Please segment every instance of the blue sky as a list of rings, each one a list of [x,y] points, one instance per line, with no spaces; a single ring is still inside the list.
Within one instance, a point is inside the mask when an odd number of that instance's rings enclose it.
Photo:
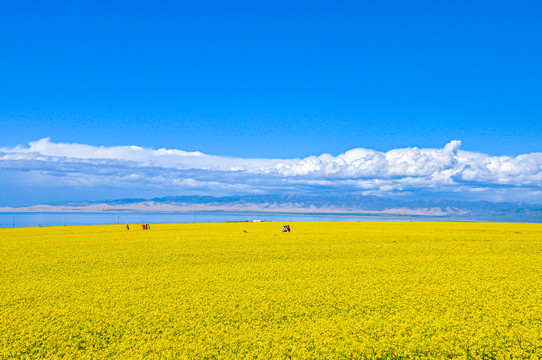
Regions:
[[[146,149],[172,149],[238,159],[264,159],[301,160],[328,153],[336,157],[352,149],[365,148],[384,154],[401,148],[442,149],[454,140],[461,140],[460,151],[484,154],[488,160],[542,152],[542,21],[542,3],[535,1],[423,1],[409,2],[321,1],[219,2],[215,1],[173,2],[148,1],[116,2],[94,1],[1,1],[0,6],[0,151],[4,156],[0,171],[0,184],[13,193],[3,203],[20,204],[39,201],[123,197],[136,191],[146,195],[205,193],[302,191],[291,184],[287,189],[272,186],[276,179],[259,188],[242,176],[236,181],[247,188],[213,191],[213,184],[203,187],[167,186],[127,180],[106,187],[99,179],[93,184],[66,185],[70,173],[57,156],[76,159],[69,153],[52,155],[47,152],[59,144],[77,144],[114,149],[133,145]],[[537,181],[542,170],[536,156],[529,158],[527,173],[531,174],[528,183],[503,180],[471,179],[479,187],[491,188],[487,199],[516,199],[519,190],[523,199],[542,199]],[[18,145],[50,159],[48,165],[12,157]],[[449,194],[435,183],[418,188],[397,187],[397,192],[424,194],[429,190]],[[336,187],[328,185],[310,187],[310,191],[371,191],[360,187]],[[223,175],[190,175],[183,173],[170,176],[193,181],[214,181]],[[377,179],[375,173],[359,171],[351,179]],[[511,194],[496,196],[495,189],[504,187],[513,188]],[[105,158],[123,162],[112,149]],[[130,170],[135,177],[142,177],[141,166]],[[329,172],[323,172],[317,181],[330,181]],[[28,143],[40,141],[42,154]],[[182,159],[175,166],[186,169]],[[390,195],[379,188],[376,194]]]

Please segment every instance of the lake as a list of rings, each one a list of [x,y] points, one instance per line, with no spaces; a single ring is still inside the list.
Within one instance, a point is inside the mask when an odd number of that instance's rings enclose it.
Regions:
[[[150,224],[163,223],[190,223],[249,221],[255,220],[284,222],[293,221],[375,221],[406,220],[398,218],[366,217],[347,215],[324,215],[302,214],[228,213],[109,213],[85,213],[35,212],[17,213],[0,213],[0,228],[17,227],[55,226],[72,225],[92,225],[115,224],[139,224],[146,223]]]

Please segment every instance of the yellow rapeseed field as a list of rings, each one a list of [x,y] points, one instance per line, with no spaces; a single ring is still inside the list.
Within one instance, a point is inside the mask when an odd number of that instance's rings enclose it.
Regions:
[[[291,223],[292,233],[282,233],[282,223],[256,223],[204,224],[158,224],[145,231],[134,225],[128,232],[123,225],[0,229],[0,359],[76,358],[81,359],[121,358],[132,359],[411,359],[537,359],[542,356],[542,224],[373,222]]]

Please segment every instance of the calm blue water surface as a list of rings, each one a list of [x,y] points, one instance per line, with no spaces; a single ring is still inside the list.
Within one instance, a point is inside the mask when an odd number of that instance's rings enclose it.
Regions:
[[[289,221],[388,221],[394,219],[364,217],[333,215],[298,215],[280,214],[282,215],[268,214],[246,213],[240,214],[206,213],[181,214],[173,213],[0,213],[0,228],[17,227],[55,226],[72,225],[91,225],[114,224],[137,224],[146,223],[150,224],[165,223],[220,222],[261,220],[286,222]]]

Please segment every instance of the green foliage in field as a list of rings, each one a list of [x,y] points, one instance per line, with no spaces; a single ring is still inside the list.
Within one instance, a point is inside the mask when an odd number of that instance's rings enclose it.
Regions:
[[[123,226],[80,226],[18,229],[0,229],[0,359],[53,358],[229,359],[233,358],[366,359],[437,358],[535,358],[542,353],[542,224],[418,223],[378,223],[291,223],[292,233],[282,233],[280,223],[189,224],[152,225],[150,231],[134,225],[128,232]]]

